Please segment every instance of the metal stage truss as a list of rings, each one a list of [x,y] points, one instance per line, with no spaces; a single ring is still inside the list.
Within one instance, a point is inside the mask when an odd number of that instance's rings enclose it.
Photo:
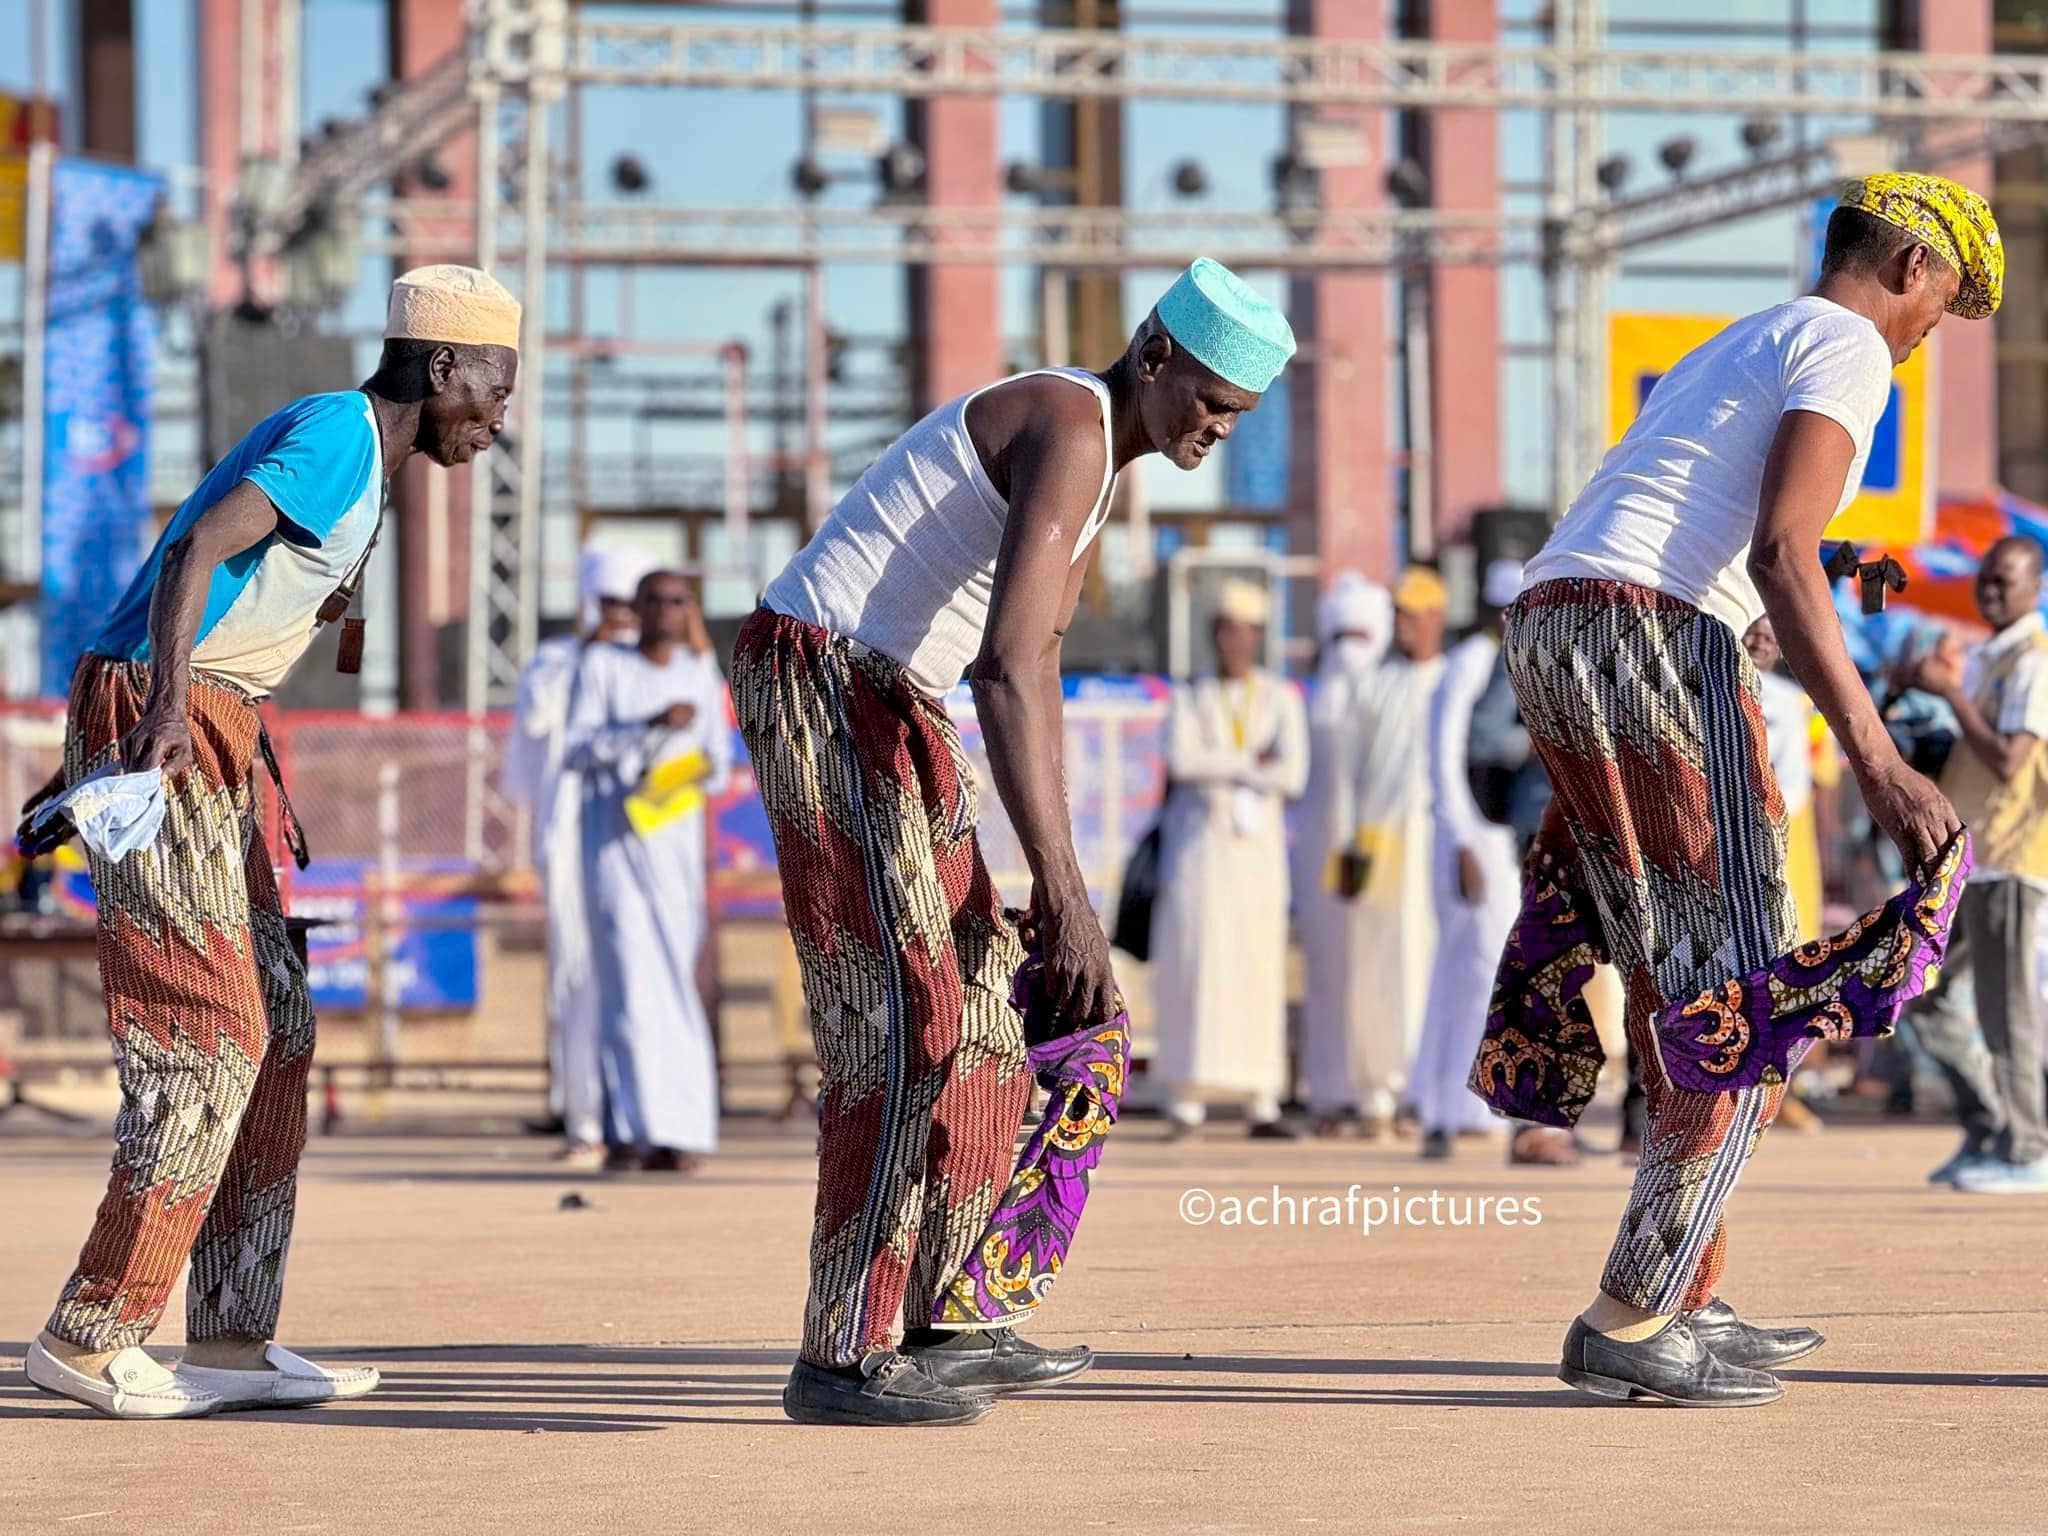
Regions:
[[[1610,50],[1600,47],[1602,0],[1556,0],[1556,46],[1157,35],[1138,32],[668,23],[592,16],[565,0],[471,0],[465,48],[382,93],[369,117],[310,144],[292,169],[288,194],[243,224],[251,255],[278,251],[308,216],[361,216],[369,247],[420,260],[467,259],[517,269],[530,307],[512,452],[485,455],[474,469],[474,570],[466,705],[474,716],[509,703],[537,630],[542,386],[548,351],[538,303],[550,263],[784,265],[807,272],[806,311],[821,325],[822,263],[1016,262],[1051,269],[1173,267],[1195,248],[1251,269],[1385,269],[1436,264],[1540,262],[1549,280],[1562,484],[1596,444],[1567,386],[1592,375],[1603,349],[1605,276],[1624,253],[1735,218],[1816,199],[1876,141],[1923,165],[2048,138],[2048,56],[1961,57],[1892,52]],[[1539,110],[1550,127],[1552,193],[1540,211],[1317,210],[1288,214],[1195,207],[930,209],[911,201],[864,208],[804,205],[737,209],[576,204],[559,195],[549,137],[550,109],[569,85],[871,93],[900,98],[958,94],[1226,101],[1297,108]],[[1608,197],[1595,181],[1601,112],[1770,115],[1816,121],[1834,139],[1629,197]],[[372,197],[445,139],[474,127],[478,141],[475,203]],[[824,486],[814,464],[807,497],[813,517],[822,512]],[[808,379],[813,408],[822,423],[822,380]],[[495,830],[475,825],[471,846],[494,844]]]

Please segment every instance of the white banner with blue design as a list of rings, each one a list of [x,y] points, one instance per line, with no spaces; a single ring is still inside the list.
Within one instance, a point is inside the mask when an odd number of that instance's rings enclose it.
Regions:
[[[63,693],[76,662],[146,556],[153,536],[147,466],[157,325],[153,311],[141,296],[137,240],[163,193],[162,178],[130,169],[67,157],[53,167],[45,370],[41,684],[44,694]]]

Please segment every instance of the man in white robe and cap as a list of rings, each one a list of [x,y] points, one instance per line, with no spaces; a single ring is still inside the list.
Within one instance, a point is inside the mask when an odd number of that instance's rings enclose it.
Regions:
[[[567,726],[567,765],[580,775],[585,889],[599,1007],[607,1171],[688,1172],[717,1146],[719,1091],[713,1024],[699,986],[699,963],[709,928],[707,826],[711,804],[730,782],[733,754],[724,680],[704,636],[695,597],[680,572],[656,570],[641,579],[634,602],[640,629],[636,645],[592,645],[581,658]]]
[[[1493,677],[1500,652],[1500,613],[1518,596],[1523,575],[1519,562],[1498,559],[1486,568],[1480,591],[1480,628],[1451,650],[1431,705],[1427,747],[1434,800],[1434,883],[1439,941],[1415,1073],[1414,1100],[1424,1136],[1423,1157],[1448,1157],[1457,1134],[1493,1132],[1500,1124],[1467,1084],[1484,1029],[1496,969],[1521,906],[1519,851],[1515,831],[1482,815],[1470,782],[1468,752],[1474,709]]]
[[[1183,1132],[1202,1123],[1208,1097],[1234,1097],[1246,1102],[1253,1136],[1288,1136],[1279,1110],[1287,1079],[1288,879],[1284,805],[1301,794],[1308,774],[1307,723],[1300,695],[1286,679],[1256,665],[1272,605],[1263,587],[1233,580],[1222,588],[1213,629],[1219,674],[1175,689],[1170,710],[1168,756],[1170,791],[1162,830],[1160,890],[1153,923],[1154,993],[1161,1078],[1170,1086],[1172,1119]]]
[[[638,631],[632,597],[651,563],[636,551],[592,545],[579,560],[579,609],[577,630],[541,641],[522,674],[502,772],[503,791],[530,814],[532,861],[542,887],[546,921],[549,1130],[564,1135],[563,1161],[594,1164],[603,1157],[603,1095],[599,1065],[599,1011],[582,877],[582,792],[576,773],[566,766],[566,731],[576,671],[587,646],[599,642],[630,643]]]
[[[1427,756],[1417,748],[1427,735],[1429,702],[1442,673],[1443,586],[1434,573],[1415,567],[1391,596],[1352,573],[1337,579],[1318,612],[1323,652],[1309,715],[1312,766],[1297,835],[1295,912],[1305,965],[1301,1065],[1306,1099],[1319,1131],[1334,1134],[1362,1112],[1367,1135],[1388,1134],[1420,1035],[1436,933],[1432,889],[1430,787]]]

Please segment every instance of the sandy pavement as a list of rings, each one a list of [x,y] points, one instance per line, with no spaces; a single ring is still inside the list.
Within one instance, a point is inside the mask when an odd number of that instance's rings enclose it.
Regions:
[[[1007,1402],[982,1426],[940,1433],[803,1429],[782,1420],[777,1397],[795,1343],[812,1177],[807,1131],[729,1121],[726,1151],[702,1175],[677,1182],[558,1173],[540,1141],[377,1131],[316,1140],[308,1155],[283,1336],[316,1358],[376,1363],[387,1385],[355,1405],[167,1424],[112,1424],[29,1388],[18,1369],[101,1190],[104,1142],[13,1119],[0,1136],[0,1532],[621,1532],[1113,1529],[1121,1531],[2040,1532],[2048,1529],[2048,1204],[1931,1191],[1921,1177],[1953,1144],[1943,1129],[1837,1125],[1819,1137],[1771,1137],[1735,1200],[1729,1299],[1758,1320],[1810,1320],[1831,1336],[1826,1350],[1787,1371],[1788,1396],[1769,1409],[1713,1413],[1597,1405],[1552,1378],[1564,1322],[1585,1302],[1621,1204],[1626,1175],[1604,1156],[1572,1171],[1506,1169],[1495,1145],[1464,1143],[1453,1163],[1422,1165],[1409,1145],[1248,1143],[1226,1125],[1176,1146],[1150,1121],[1130,1120],[1112,1141],[1075,1260],[1034,1333],[1097,1347],[1098,1367],[1066,1388]],[[1368,1199],[1439,1193],[1442,1221],[1488,1197],[1522,1200],[1519,1224],[1386,1226],[1328,1225]],[[1296,1198],[1305,1225],[1225,1225],[1231,1205],[1274,1189]],[[1190,1225],[1178,1207],[1193,1188],[1216,1203],[1208,1225]],[[597,1208],[561,1210],[572,1190]]]

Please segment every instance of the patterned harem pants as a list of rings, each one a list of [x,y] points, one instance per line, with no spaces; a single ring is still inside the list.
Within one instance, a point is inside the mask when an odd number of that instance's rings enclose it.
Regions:
[[[98,909],[99,962],[122,1091],[111,1177],[89,1238],[47,1326],[54,1335],[89,1349],[112,1350],[142,1343],[155,1328],[189,1254],[188,1339],[268,1339],[275,1334],[306,1126],[306,1089],[315,1041],[305,973],[290,945],[270,858],[257,823],[251,781],[259,728],[258,712],[242,692],[194,673],[188,703],[195,765],[168,788],[168,810],[155,843],[115,863],[89,856]],[[71,783],[109,760],[140,714],[149,689],[146,667],[87,656],[73,678],[65,750],[65,778]]]
[[[1600,1286],[1616,1300],[1659,1314],[1705,1306],[1725,1269],[1724,1204],[1785,1091],[1783,1078],[1720,1094],[1682,1091],[1666,1075],[1653,1020],[1668,1004],[1764,966],[1797,944],[1797,917],[1785,875],[1785,812],[1769,762],[1757,677],[1736,635],[1722,622],[1661,593],[1603,580],[1542,581],[1525,593],[1507,615],[1504,642],[1508,669],[1526,725],[1557,793],[1538,848],[1581,868],[1609,951],[1627,986],[1627,1037],[1642,1067],[1648,1123],[1633,1192]]]
[[[975,773],[942,706],[912,685],[898,664],[814,627],[761,609],[739,631],[731,676],[732,695],[773,831],[787,918],[797,949],[822,1075],[819,1109],[819,1177],[802,1357],[817,1364],[844,1367],[889,1344],[899,1311],[907,1328],[929,1327],[936,1300],[960,1271],[1011,1174],[1016,1138],[1033,1091],[1022,1022],[1010,992],[1023,957],[975,839]]]

